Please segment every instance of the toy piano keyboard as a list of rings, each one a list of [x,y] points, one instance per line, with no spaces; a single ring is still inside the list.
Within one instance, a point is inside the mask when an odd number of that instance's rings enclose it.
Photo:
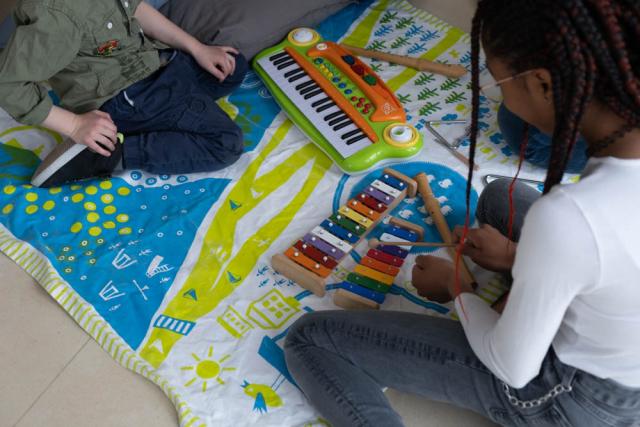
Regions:
[[[407,124],[404,109],[393,93],[368,66],[338,44],[321,40],[317,32],[306,28],[292,30],[283,42],[258,54],[254,60],[254,68],[291,120],[343,170],[350,174],[362,173],[380,164],[390,162],[394,159],[411,157],[418,154],[423,144],[421,134],[412,126]]]
[[[326,281],[336,267],[365,236],[407,196],[414,197],[417,190],[417,182],[391,169],[385,169],[380,177],[375,180],[354,198],[350,200],[336,212],[287,249],[284,254],[275,254],[272,258],[272,267],[278,272],[319,296],[323,296],[326,291]],[[372,274],[366,275],[371,272],[365,269],[382,268],[383,263],[393,267],[398,267],[400,257],[407,251],[394,245],[373,251],[368,257],[379,262],[363,265],[363,269],[354,272],[375,281],[383,277],[383,282],[391,284],[387,279],[392,276],[388,269],[382,272],[383,276]],[[339,291],[348,291],[354,294],[359,290],[364,294],[369,289],[360,282],[348,279],[339,286]],[[401,241],[402,236],[392,236],[391,240]]]

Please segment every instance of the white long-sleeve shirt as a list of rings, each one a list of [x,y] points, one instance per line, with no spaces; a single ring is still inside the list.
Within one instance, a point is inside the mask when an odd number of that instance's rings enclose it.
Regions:
[[[538,374],[543,360],[551,345],[562,362],[601,378],[610,379],[629,387],[640,387],[640,160],[604,159],[591,159],[579,183],[558,186],[532,206],[526,216],[512,272],[514,280],[508,302],[501,316],[475,295],[467,292],[456,298],[456,308],[471,346],[478,357],[497,377],[515,388],[523,387]]]

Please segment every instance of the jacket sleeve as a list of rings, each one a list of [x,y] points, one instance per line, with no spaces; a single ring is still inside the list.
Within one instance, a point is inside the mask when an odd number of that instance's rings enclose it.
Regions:
[[[52,106],[46,87],[40,82],[45,82],[70,64],[79,52],[82,38],[81,30],[66,12],[33,4],[36,2],[19,5],[14,16],[17,27],[4,50],[0,52],[0,107],[4,108],[16,121],[29,125],[37,125],[42,123],[48,115]]]

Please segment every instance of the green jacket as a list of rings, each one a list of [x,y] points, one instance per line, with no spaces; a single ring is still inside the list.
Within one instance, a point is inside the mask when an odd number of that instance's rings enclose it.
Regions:
[[[0,106],[18,121],[30,125],[41,124],[49,114],[52,104],[46,89],[40,82],[48,81],[54,91],[60,99],[62,107],[76,113],[84,113],[96,109],[123,89],[151,74],[159,68],[159,56],[157,47],[144,34],[133,14],[142,0],[19,0],[14,15],[17,28],[6,47],[0,54]]]

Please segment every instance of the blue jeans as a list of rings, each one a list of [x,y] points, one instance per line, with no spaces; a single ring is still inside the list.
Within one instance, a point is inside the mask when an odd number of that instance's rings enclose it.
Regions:
[[[404,392],[419,394],[432,400],[446,402],[478,413],[501,425],[514,426],[640,426],[640,390],[632,390],[611,381],[601,379],[562,363],[551,348],[538,375],[523,388],[515,390],[507,386],[490,372],[474,354],[459,322],[420,314],[386,311],[372,312],[324,311],[307,314],[294,323],[287,336],[285,347],[287,366],[299,386],[311,403],[334,427],[349,426],[403,426],[401,418],[393,409],[382,391],[382,387],[391,387]],[[479,203],[480,218],[484,223],[504,222],[505,212],[491,212],[491,200],[504,200],[508,183],[496,181],[485,188]],[[538,196],[519,185],[515,191],[517,210],[525,211]],[[554,389],[561,392],[551,398],[550,393]],[[539,405],[531,402],[546,396]],[[498,203],[494,208],[503,209]]]
[[[145,79],[127,88],[102,106],[101,110],[110,114],[119,131],[125,135],[123,166],[129,169],[141,169],[156,174],[171,174],[215,171],[233,164],[244,151],[242,131],[217,104],[216,100],[229,94],[242,82],[248,68],[245,58],[241,55],[236,56],[236,71],[221,83],[212,75],[200,67],[191,56],[177,51],[168,64]]]
[[[525,153],[525,160],[535,165],[547,169],[549,162],[552,142],[551,137],[543,133],[535,127],[530,126],[527,147]],[[502,103],[498,113],[498,122],[504,138],[507,143],[515,153],[519,153],[523,140],[524,122],[517,116],[511,112]],[[586,152],[586,142],[581,136],[574,147],[567,165],[566,172],[573,173],[581,173],[588,159]]]

